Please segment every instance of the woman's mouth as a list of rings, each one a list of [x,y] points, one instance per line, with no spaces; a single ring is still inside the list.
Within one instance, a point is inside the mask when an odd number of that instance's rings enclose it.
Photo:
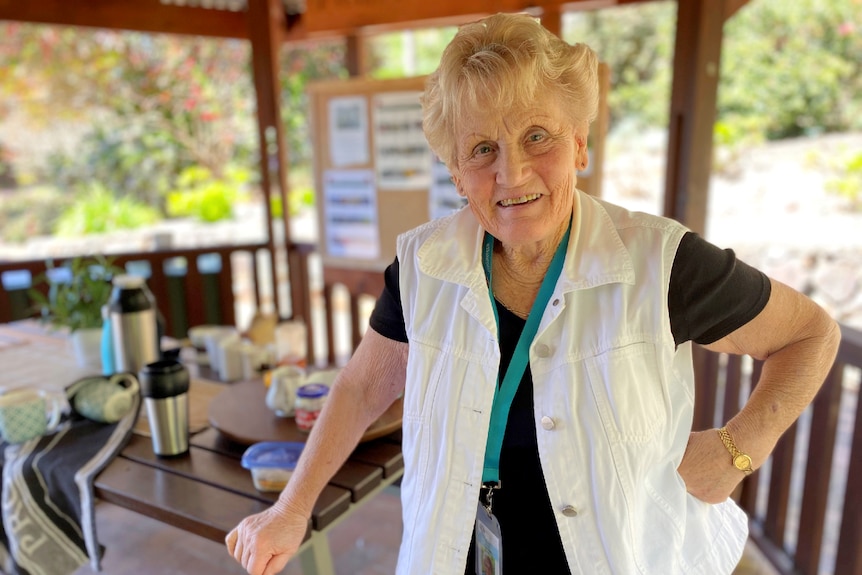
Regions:
[[[536,193],[523,196],[517,198],[505,199],[499,202],[499,206],[506,207],[521,205],[528,203],[537,199],[541,197],[541,194]]]

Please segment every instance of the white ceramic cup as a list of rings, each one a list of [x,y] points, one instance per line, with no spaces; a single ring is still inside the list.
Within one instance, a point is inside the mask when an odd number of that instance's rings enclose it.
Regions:
[[[237,333],[218,339],[218,362],[212,365],[217,368],[218,373],[221,380],[229,382],[238,380],[242,378],[243,372],[242,352],[243,344]]]
[[[281,417],[293,417],[295,410],[296,391],[305,381],[305,370],[299,366],[291,365],[285,365],[268,372],[267,376],[269,384],[265,400],[268,407]]]
[[[40,436],[52,431],[59,425],[63,412],[67,404],[65,394],[41,390],[25,389],[18,389],[0,395],[0,434],[5,442],[14,444],[21,443]]]

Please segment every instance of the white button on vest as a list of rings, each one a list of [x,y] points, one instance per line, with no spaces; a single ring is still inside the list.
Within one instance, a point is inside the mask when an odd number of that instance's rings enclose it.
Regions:
[[[546,430],[551,430],[555,428],[555,423],[552,418],[547,416],[543,416],[540,421],[542,428]]]
[[[541,358],[546,358],[551,355],[551,351],[549,346],[545,344],[538,344],[535,349],[537,356]]]
[[[564,516],[569,517],[574,517],[578,515],[578,511],[573,507],[574,506],[568,505],[564,507],[563,507],[561,511]]]

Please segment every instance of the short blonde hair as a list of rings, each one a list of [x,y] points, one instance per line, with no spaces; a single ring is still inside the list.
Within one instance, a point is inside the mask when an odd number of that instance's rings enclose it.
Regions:
[[[457,170],[455,127],[468,111],[480,105],[503,111],[512,106],[527,105],[542,91],[556,93],[563,103],[564,108],[571,110],[573,125],[588,125],[596,118],[598,106],[598,60],[593,50],[584,44],[569,45],[543,27],[534,17],[524,14],[498,14],[476,22],[462,26],[444,51],[438,69],[429,76],[421,99],[423,110],[423,130],[432,149],[451,171]]]

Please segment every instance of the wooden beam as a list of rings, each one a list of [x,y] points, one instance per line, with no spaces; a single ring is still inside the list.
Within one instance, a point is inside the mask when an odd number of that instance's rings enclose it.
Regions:
[[[0,20],[7,20],[46,24],[94,27],[136,31],[236,38],[249,38],[245,13],[195,7],[162,4],[159,0],[136,0],[132,1],[100,0],[73,1],[65,0],[40,0],[36,1],[0,0]]]
[[[668,145],[664,214],[685,224],[694,231],[703,234],[705,230],[709,183],[711,168],[712,145],[724,18],[729,0],[678,0],[678,6]]]
[[[734,15],[743,7],[748,4],[749,0],[725,0],[725,13],[724,17],[726,21]]]
[[[307,31],[339,30],[348,31],[360,27],[401,22],[418,21],[462,14],[487,12],[490,6],[499,4],[496,0],[440,0],[433,2],[405,2],[401,0],[307,0],[304,18]]]
[[[556,11],[576,9],[582,4],[586,7],[594,7],[650,1],[646,0],[563,0],[438,0],[431,2],[406,2],[402,0],[307,0],[303,20],[308,33],[327,31],[348,33],[356,28],[397,24],[400,29],[421,26],[434,26],[433,22],[441,20],[474,15],[479,16],[500,12],[512,12],[531,11],[539,9]]]

